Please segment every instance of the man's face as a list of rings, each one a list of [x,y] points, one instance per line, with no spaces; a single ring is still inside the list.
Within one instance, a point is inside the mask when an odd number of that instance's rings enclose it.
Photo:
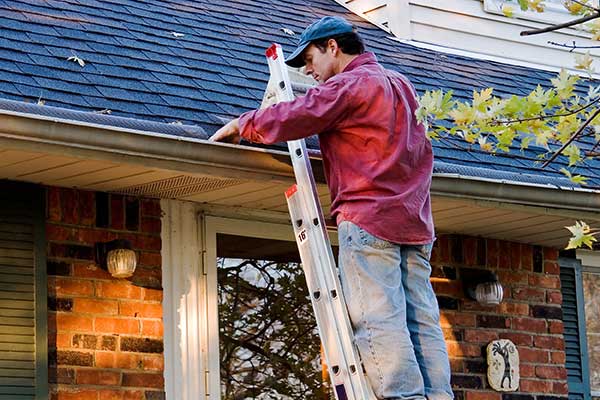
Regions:
[[[305,73],[311,76],[320,83],[323,83],[336,74],[334,68],[336,60],[335,55],[335,50],[328,45],[325,49],[325,51],[321,51],[316,45],[312,44],[308,46],[303,55],[305,63]]]

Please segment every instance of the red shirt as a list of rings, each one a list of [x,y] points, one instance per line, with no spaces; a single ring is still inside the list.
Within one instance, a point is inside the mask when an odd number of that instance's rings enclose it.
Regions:
[[[343,220],[351,221],[376,237],[400,244],[426,244],[434,241],[434,231],[430,201],[430,189],[433,164],[433,153],[423,125],[417,122],[414,114],[418,106],[415,89],[405,76],[385,69],[377,61],[374,53],[365,53],[356,57],[343,71],[293,101],[280,103],[268,108],[245,113],[240,118],[240,132],[242,137],[250,141],[268,144],[299,139],[318,133],[326,176],[332,200],[331,213],[338,223]]]

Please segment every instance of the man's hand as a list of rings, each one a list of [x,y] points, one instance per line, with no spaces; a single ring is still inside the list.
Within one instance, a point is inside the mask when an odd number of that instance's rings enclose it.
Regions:
[[[229,122],[221,128],[213,135],[209,139],[209,141],[225,142],[228,143],[239,144],[241,140],[239,129],[239,118],[236,118]]]

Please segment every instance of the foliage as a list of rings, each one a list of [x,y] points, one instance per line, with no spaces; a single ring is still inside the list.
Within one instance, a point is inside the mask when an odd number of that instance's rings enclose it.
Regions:
[[[300,265],[296,263],[280,263],[267,261],[219,259],[218,281],[220,332],[220,354],[222,398],[227,400],[258,399],[324,399],[320,355],[320,343],[304,277]]]
[[[478,146],[480,150],[491,153],[503,152],[509,155],[527,149],[532,143],[543,149],[538,156],[538,164],[546,168],[559,154],[568,158],[568,167],[559,170],[573,182],[580,185],[586,185],[587,178],[577,173],[577,168],[591,158],[597,157],[600,153],[596,151],[600,144],[600,86],[590,85],[586,95],[582,95],[575,90],[580,78],[563,69],[545,88],[539,85],[525,96],[495,97],[493,88],[485,88],[473,92],[472,100],[456,99],[451,91],[436,90],[425,92],[420,98],[420,107],[416,113],[417,119],[429,127],[428,135],[433,139],[455,137],[462,138],[470,148]],[[588,30],[592,40],[600,40],[600,9],[590,0],[564,0],[563,5],[573,15],[577,17],[573,21],[538,31],[523,32],[522,34],[534,34],[574,26]],[[515,5],[522,11],[543,12],[545,8],[544,0],[505,0],[500,7],[506,17],[515,17]],[[586,223],[578,222],[568,228],[573,234],[569,246],[591,245],[595,239]],[[575,68],[585,71],[590,75],[594,71],[593,60],[589,51],[575,56]],[[575,50],[579,46],[574,45],[560,45]],[[596,142],[592,147],[589,140],[582,140],[590,137]]]
[[[584,245],[588,246],[591,250],[593,247],[593,243],[598,240],[594,237],[598,232],[591,229],[585,222],[581,221],[577,221],[575,225],[567,227],[566,228],[571,232],[573,236],[570,240],[566,248],[567,249],[575,249],[581,247]]]

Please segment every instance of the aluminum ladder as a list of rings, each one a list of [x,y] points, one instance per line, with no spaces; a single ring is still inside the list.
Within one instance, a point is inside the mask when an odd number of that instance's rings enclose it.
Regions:
[[[305,142],[301,139],[287,142],[293,166],[296,183],[286,191],[287,202],[313,308],[334,392],[337,400],[377,400],[365,375],[354,340],[354,336],[337,272],[336,265],[327,231]],[[271,76],[266,98],[273,95],[275,102],[290,101],[294,99],[293,89],[281,46],[274,44],[265,51]]]

